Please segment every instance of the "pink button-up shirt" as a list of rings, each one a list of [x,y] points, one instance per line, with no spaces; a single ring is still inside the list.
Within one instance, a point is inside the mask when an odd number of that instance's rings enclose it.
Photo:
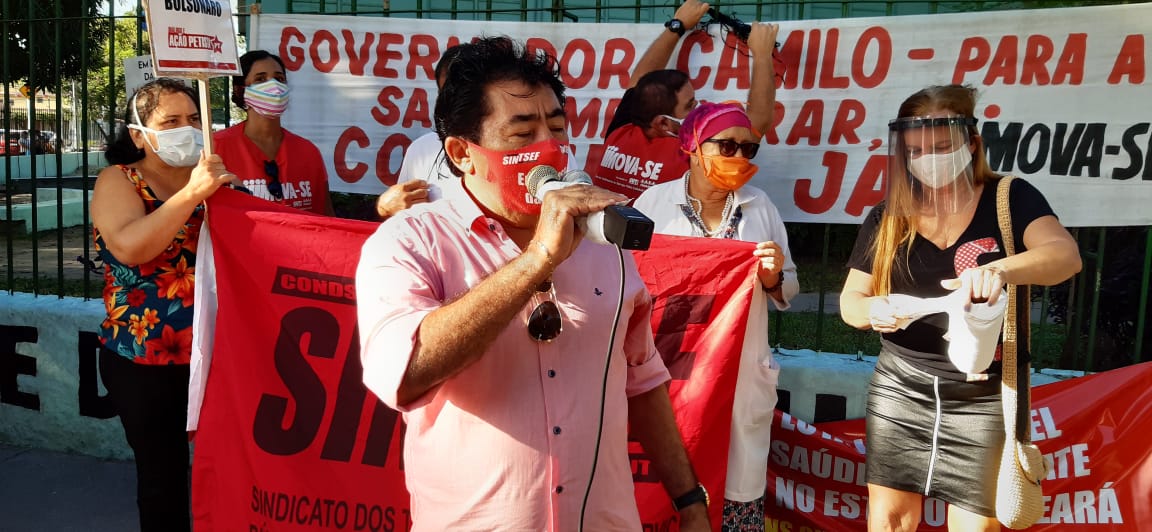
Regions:
[[[504,329],[479,360],[404,408],[397,406],[397,391],[411,356],[418,329],[425,316],[460,296],[522,252],[496,221],[485,217],[456,180],[441,182],[444,199],[413,207],[389,219],[365,242],[356,275],[359,323],[365,384],[388,405],[402,411],[408,426],[403,453],[416,530],[539,530],[576,531],[582,500],[592,470],[607,352],[621,290],[616,248],[585,242],[553,273],[556,301],[563,315],[563,332],[549,344],[533,340],[526,331],[527,318],[544,295],[538,293]],[[651,299],[629,253],[624,253],[624,299],[611,352],[597,471],[585,514],[585,530],[640,530],[626,443],[628,397],[650,391],[670,378],[654,346],[650,325]]]

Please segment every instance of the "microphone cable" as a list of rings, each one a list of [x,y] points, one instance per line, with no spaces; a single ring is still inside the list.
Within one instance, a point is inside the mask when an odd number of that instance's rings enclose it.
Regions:
[[[617,306],[608,345],[601,391],[597,433],[591,470],[581,505],[578,527],[579,532],[583,532],[585,513],[592,485],[595,477],[598,461],[599,451],[603,432],[604,414],[606,398],[606,390],[611,363],[615,338],[618,328],[624,294],[625,282],[623,251],[619,246],[614,246],[618,253],[619,277],[620,281]]]

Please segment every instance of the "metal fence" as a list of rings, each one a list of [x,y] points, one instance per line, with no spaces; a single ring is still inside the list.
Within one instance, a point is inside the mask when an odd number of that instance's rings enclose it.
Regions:
[[[128,13],[115,13],[115,3],[92,0],[0,0],[0,94],[4,105],[0,116],[3,217],[5,260],[0,289],[49,296],[99,297],[103,281],[101,272],[93,266],[88,203],[92,182],[102,163],[99,154],[124,106],[122,56],[148,54],[140,6]],[[1152,333],[1145,325],[1152,268],[1152,227],[1075,228],[1086,267],[1077,277],[1058,286],[1035,291],[1038,321],[1033,330],[1033,351],[1042,355],[1035,365],[1087,370],[1109,369],[1150,359],[1144,350],[1152,341]],[[676,1],[530,0],[266,0],[260,7],[264,13],[308,13],[441,19],[594,22],[664,22],[675,12]],[[772,344],[825,350],[831,345],[874,354],[876,335],[847,329],[834,313],[833,304],[845,272],[843,265],[855,235],[856,226],[788,223],[793,252],[818,310],[810,313],[774,313]],[[1069,6],[1100,2],[987,1],[793,1],[781,2],[721,2],[723,12],[748,20],[792,20]],[[225,78],[214,80],[211,102],[215,122],[231,122]],[[22,131],[53,139],[37,148],[23,149],[18,142]],[[17,223],[12,215],[24,205],[40,203],[55,205],[48,213],[32,207],[29,219]],[[243,39],[252,2],[239,0],[236,11],[239,31]],[[80,226],[66,227],[71,209],[79,211]],[[36,96],[22,101],[21,89],[28,90]]]

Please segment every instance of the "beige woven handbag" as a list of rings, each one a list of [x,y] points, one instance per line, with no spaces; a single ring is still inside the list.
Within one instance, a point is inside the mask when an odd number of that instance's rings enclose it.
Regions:
[[[1026,297],[1029,292],[1029,286],[1018,287],[1010,284],[1007,289],[1009,298],[1004,324],[1002,358],[1002,399],[1005,433],[1005,443],[1000,463],[996,490],[996,514],[998,521],[1006,527],[1017,530],[1030,527],[1043,516],[1043,494],[1040,481],[1047,476],[1047,465],[1040,450],[1030,442],[1030,433],[1025,425],[1023,438],[1018,433],[1018,410],[1028,411],[1030,407],[1030,367],[1025,363],[1018,372],[1017,359],[1018,334],[1017,327],[1017,313],[1021,314],[1022,324],[1030,325],[1030,302]],[[1008,200],[1008,192],[1012,176],[1004,176],[999,183],[997,193],[997,211],[1006,255],[1014,255],[1014,244]],[[1030,331],[1024,330],[1023,334],[1025,341],[1030,343]]]

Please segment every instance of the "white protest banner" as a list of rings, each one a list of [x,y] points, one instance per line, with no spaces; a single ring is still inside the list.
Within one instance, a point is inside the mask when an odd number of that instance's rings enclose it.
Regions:
[[[160,76],[183,76],[199,79],[206,79],[213,76],[240,74],[235,34],[229,0],[146,0],[145,5],[155,71]]]
[[[1151,84],[1146,75],[1152,48],[1145,35],[1152,4],[1074,8],[781,22],[779,41],[786,66],[784,86],[777,91],[776,124],[756,161],[761,170],[751,183],[767,191],[786,221],[856,223],[882,198],[888,152],[888,127],[903,99],[929,84],[968,83],[981,91],[976,115],[993,170],[1025,177],[1045,194],[1065,225],[1152,225],[1152,118],[1137,111],[1146,105]],[[318,144],[330,169],[332,191],[377,194],[396,181],[404,150],[412,140],[430,129],[436,92],[432,71],[444,48],[479,35],[508,35],[557,56],[566,86],[569,134],[581,161],[603,155],[603,133],[645,47],[665,29],[658,24],[594,24],[489,22],[297,15],[261,15],[252,49],[265,48],[285,60],[294,103],[285,116],[285,126]],[[750,58],[731,34],[723,41],[716,30],[688,34],[673,57],[673,66],[690,74],[699,101],[745,100],[750,80]]]

